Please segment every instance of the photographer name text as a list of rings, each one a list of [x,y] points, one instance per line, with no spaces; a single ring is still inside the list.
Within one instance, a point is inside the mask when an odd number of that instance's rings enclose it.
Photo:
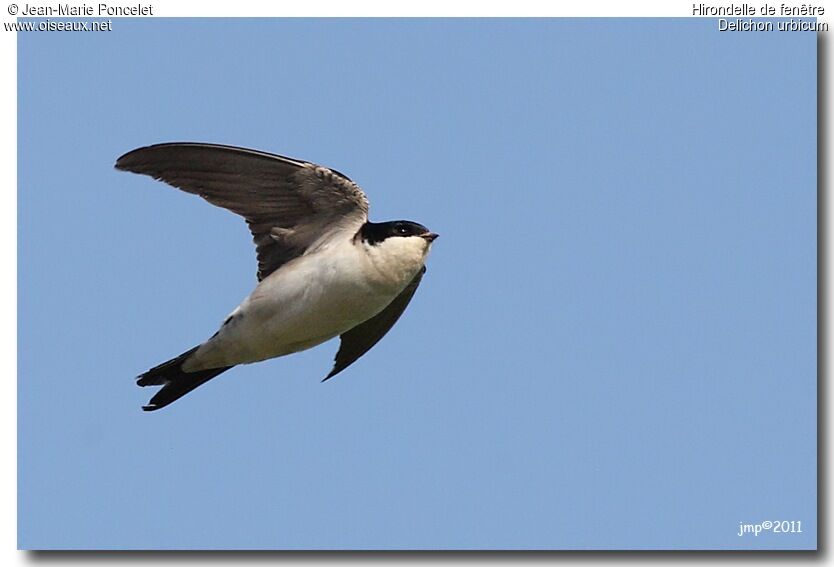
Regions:
[[[24,4],[23,8],[16,15],[26,17],[59,16],[88,17],[121,16],[153,16],[153,6],[140,4],[130,5],[114,5],[102,3],[96,4],[85,4],[75,5],[66,3],[54,5],[38,5]]]

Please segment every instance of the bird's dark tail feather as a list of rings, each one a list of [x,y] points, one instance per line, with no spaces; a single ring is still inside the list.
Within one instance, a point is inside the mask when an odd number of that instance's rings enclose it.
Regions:
[[[137,378],[137,385],[142,386],[159,385],[163,386],[142,409],[146,411],[152,411],[160,409],[173,402],[209,380],[231,368],[231,366],[202,370],[194,372],[186,372],[182,370],[182,364],[200,347],[195,347],[180,355],[145,372]]]

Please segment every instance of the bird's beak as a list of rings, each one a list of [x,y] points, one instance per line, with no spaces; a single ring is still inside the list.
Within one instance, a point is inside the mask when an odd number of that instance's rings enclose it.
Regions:
[[[439,235],[436,233],[431,232],[427,232],[422,234],[419,236],[423,238],[426,240],[430,243],[434,241]]]

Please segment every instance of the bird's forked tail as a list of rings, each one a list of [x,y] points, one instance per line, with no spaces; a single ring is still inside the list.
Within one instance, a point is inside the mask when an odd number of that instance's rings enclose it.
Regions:
[[[231,368],[231,366],[201,370],[193,372],[185,372],[182,368],[183,363],[200,347],[195,347],[178,356],[151,369],[137,377],[137,386],[163,386],[142,409],[146,411],[154,411],[166,406],[213,378]]]

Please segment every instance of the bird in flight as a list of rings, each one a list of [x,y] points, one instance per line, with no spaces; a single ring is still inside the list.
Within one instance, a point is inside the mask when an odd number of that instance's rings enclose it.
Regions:
[[[369,202],[359,186],[338,171],[300,160],[243,148],[203,143],[164,143],[136,149],[118,158],[115,168],[150,176],[242,216],[253,234],[258,260],[257,287],[226,318],[217,332],[204,342],[138,376],[138,386],[163,386],[142,409],[150,411],[162,408],[232,367],[304,351],[340,335],[340,345],[333,368],[324,380],[334,377],[367,352],[388,332],[407,307],[425,272],[425,261],[436,234],[420,224],[405,220],[376,223],[368,221]]]

